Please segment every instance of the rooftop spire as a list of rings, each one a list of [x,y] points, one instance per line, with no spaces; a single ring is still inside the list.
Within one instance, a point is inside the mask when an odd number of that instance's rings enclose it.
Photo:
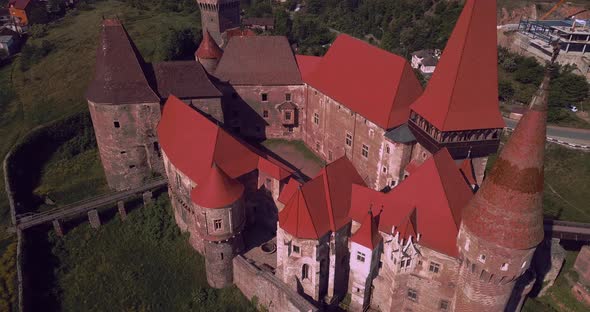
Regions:
[[[466,0],[463,10],[450,37],[434,74],[422,96],[412,104],[411,109],[424,118],[441,131],[452,131],[503,128],[504,123],[499,110],[498,95],[496,8],[496,0]]]
[[[191,193],[191,198],[194,203],[205,208],[223,208],[232,204],[238,200],[243,195],[244,187],[241,183],[230,177],[219,167],[214,162],[213,164],[208,177],[202,184],[197,186]]]
[[[543,211],[542,206],[544,174],[544,152],[546,136],[546,127],[548,92],[550,77],[548,69],[542,83],[532,101],[529,109],[519,123],[512,136],[501,152],[488,177],[482,184],[481,188],[463,211],[463,225],[467,227],[469,231],[489,242],[508,248],[519,249],[526,249],[536,246],[543,238]]]
[[[222,57],[223,53],[222,49],[220,48],[210,34],[208,29],[204,33],[203,38],[196,52],[195,51],[195,56],[199,59],[219,59]]]

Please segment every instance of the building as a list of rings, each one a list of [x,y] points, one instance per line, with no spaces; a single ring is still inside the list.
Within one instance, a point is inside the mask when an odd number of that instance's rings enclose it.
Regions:
[[[245,27],[252,29],[258,29],[263,31],[272,30],[274,29],[274,18],[270,17],[259,17],[261,18],[255,17],[257,18],[244,18],[242,21],[242,25]]]
[[[566,20],[522,20],[519,22],[518,31],[530,40],[530,45],[546,55],[548,60],[553,54],[553,42],[559,42],[559,47],[564,54],[576,54],[583,55],[587,52],[590,52],[590,30],[585,20],[578,20],[574,18]]]
[[[18,46],[19,45],[20,37],[18,33],[8,28],[0,28],[0,50],[4,50],[9,56],[17,52]]]
[[[219,46],[224,46],[228,39],[225,33],[227,30],[239,28],[240,26],[240,0],[197,0],[197,2],[201,12],[201,19],[203,35],[208,31]]]
[[[411,62],[412,68],[420,70],[421,73],[427,75],[431,75],[435,70],[439,60],[440,56],[440,50],[435,50],[430,49],[424,50],[417,51],[411,54],[412,56]]]
[[[497,83],[496,1],[467,0],[428,86],[424,91],[406,60],[346,35],[339,35],[324,57],[294,55],[285,36],[227,36],[236,29],[220,31],[219,22],[232,16],[234,1],[199,0],[206,29],[194,61],[145,64],[119,21],[103,20],[95,77],[88,90],[88,101],[109,186],[118,189],[137,184],[157,171],[166,175],[177,225],[189,234],[191,246],[205,257],[208,283],[215,288],[235,284],[271,311],[312,311],[350,299],[349,311],[363,311],[369,308],[386,311],[514,311],[523,303],[529,285],[531,256],[543,238],[542,208],[544,151],[549,72],[508,143],[504,147],[488,177],[483,179],[488,156],[497,152],[504,123],[499,111]],[[314,177],[303,178],[292,167],[246,141],[270,138],[302,141],[329,164]],[[260,246],[275,244],[276,254],[254,256]],[[252,231],[271,235],[263,239]]]
[[[14,20],[14,23],[18,26],[28,26],[29,22],[28,16],[35,5],[36,5],[35,0],[10,0],[8,6],[11,15]]]

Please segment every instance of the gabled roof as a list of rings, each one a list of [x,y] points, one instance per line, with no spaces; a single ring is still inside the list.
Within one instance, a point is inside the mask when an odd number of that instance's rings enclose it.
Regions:
[[[472,158],[467,158],[461,163],[460,168],[461,172],[463,175],[467,183],[471,185],[476,185],[478,184],[475,176],[474,166],[473,168]]]
[[[378,230],[378,221],[379,216],[375,217],[370,209],[364,219],[359,229],[352,235],[351,240],[356,243],[363,246],[373,250],[378,246],[382,238]]]
[[[361,40],[343,34],[338,36],[315,70],[305,77],[305,82],[384,129],[390,129],[398,126],[406,122],[409,116],[409,105],[415,101],[422,92],[422,88],[411,67],[405,59],[401,57],[375,47]]]
[[[154,72],[156,80],[157,91],[164,100],[172,94],[180,98],[200,98],[221,97],[222,93],[214,86],[209,77],[201,65],[195,61],[175,61],[171,62],[165,62],[154,64]]]
[[[221,80],[226,81],[233,85],[296,85],[303,84],[293,52],[286,37],[282,36],[247,36],[243,37],[232,37],[230,38],[214,75]]]
[[[220,59],[223,54],[223,50],[219,47],[215,41],[211,36],[208,29],[204,34],[203,38],[198,48],[195,52],[195,56],[200,59]]]
[[[271,158],[231,135],[201,114],[187,105],[176,97],[172,95],[165,104],[161,120],[157,129],[158,136],[162,149],[173,165],[198,185],[206,181],[213,163],[220,167],[230,178],[237,178],[256,169],[266,172],[268,170],[270,175],[283,171],[292,172],[289,168],[276,161],[270,161],[263,167],[259,166],[260,158],[267,160]]]
[[[453,257],[457,256],[456,238],[461,220],[461,211],[473,195],[471,189],[465,182],[455,163],[446,148],[441,150],[428,159],[407,178],[395,188],[388,193],[383,193],[357,186],[353,186],[352,201],[350,215],[356,221],[360,222],[364,216],[366,207],[372,205],[376,208],[381,207],[383,211],[380,219],[379,228],[382,232],[391,233],[392,227],[396,227],[400,234],[409,235],[407,220],[415,208],[415,221],[412,225],[413,231],[421,234],[420,244]],[[406,240],[408,237],[400,236]]]
[[[323,182],[320,180],[312,180],[297,190],[286,205],[284,209],[279,213],[279,221],[280,227],[288,233],[298,238],[305,239],[318,239],[330,231],[327,210],[325,206],[326,202],[322,199],[321,188],[316,186]],[[313,204],[314,208],[309,207],[309,204]]]
[[[209,208],[223,208],[228,206],[237,201],[242,195],[244,191],[244,186],[236,180],[231,178],[214,163],[206,180],[193,189],[191,193],[191,200],[196,204],[202,207]]]
[[[151,88],[146,78],[143,68],[144,64],[141,58],[123,26],[118,20],[110,19],[103,20],[100,35],[100,41],[96,55],[96,64],[95,75],[87,90],[86,97],[89,101],[100,104],[115,104],[159,103],[160,99]]]
[[[479,190],[463,212],[463,225],[472,233],[488,242],[512,249],[528,249],[537,246],[542,240],[544,235],[543,226],[544,154],[546,139],[546,130],[547,108],[550,77],[548,69],[545,77],[537,93],[533,98],[529,111],[523,116],[509,140],[503,148],[487,178],[482,184]]]
[[[284,204],[287,204],[288,202],[295,193],[302,185],[302,184],[293,178],[290,178],[286,185],[284,187],[279,196],[278,201]]]
[[[496,0],[467,0],[445,49],[440,59],[436,70],[423,94],[416,102],[412,104],[411,109],[427,120],[441,131],[451,131],[496,128],[504,128],[504,123],[499,110],[498,93],[496,9]]]
[[[316,229],[322,229],[327,228],[327,230],[336,231],[346,224],[350,221],[349,211],[351,206],[350,200],[352,191],[352,185],[355,184],[366,186],[363,180],[347,157],[342,157],[327,166],[320,171],[316,177],[299,188],[301,194],[292,196],[302,196],[316,223]],[[298,186],[296,181],[291,180],[284,189],[282,193],[279,197],[280,201],[284,203],[289,193],[294,194],[293,189]],[[288,228],[295,229],[295,224],[286,224],[280,221],[280,227],[284,229]],[[320,232],[318,237],[324,235],[326,232]],[[287,205],[290,203],[292,198],[288,198]],[[292,235],[297,236],[295,233],[287,231]],[[281,213],[287,209],[286,206]]]
[[[300,55],[296,55],[296,59],[301,76],[303,81],[307,82],[311,74],[316,70],[320,63],[323,57],[314,56]]]
[[[31,2],[31,0],[13,0],[9,1],[9,6],[11,6],[13,5],[16,9],[25,10],[27,7]]]

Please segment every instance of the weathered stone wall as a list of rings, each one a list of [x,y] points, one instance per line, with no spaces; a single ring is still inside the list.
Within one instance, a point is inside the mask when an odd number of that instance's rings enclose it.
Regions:
[[[224,119],[222,107],[221,102],[221,98],[199,98],[197,99],[184,99],[183,101],[195,108],[199,111],[205,115],[208,115],[215,120],[223,124]]]
[[[328,284],[328,302],[338,301],[344,298],[348,291],[349,275],[350,271],[349,264],[350,253],[349,249],[350,223],[330,235],[330,260]]]
[[[143,181],[151,176],[152,172],[163,173],[163,165],[161,153],[156,134],[156,128],[161,116],[159,103],[151,103],[124,105],[100,105],[89,101],[88,103],[103,166],[109,187],[116,190],[122,190],[139,187]]]
[[[574,269],[578,274],[580,280],[585,286],[590,286],[590,246],[586,245],[581,247],[581,249],[575,261],[574,265]]]
[[[225,85],[220,87],[224,95],[223,100],[224,114],[226,127],[243,136],[260,139],[271,138],[280,138],[288,140],[298,140],[302,138],[303,125],[306,123],[305,108],[305,85],[278,86],[233,86]],[[297,107],[294,118],[296,123],[291,127],[286,127],[282,121],[279,106],[286,102],[291,102]],[[263,101],[262,95],[266,93],[266,101]],[[286,100],[290,95],[290,101]]]
[[[372,281],[376,274],[380,260],[381,250],[381,246],[378,246],[373,250],[353,242],[350,248],[351,252],[350,261],[350,269],[349,292],[351,295],[351,301],[349,311],[364,311],[365,308],[369,306],[372,287]]]
[[[233,281],[233,269],[232,260],[243,248],[243,239],[241,234],[238,234],[227,240],[221,241],[207,241],[204,243],[205,247],[205,264],[207,280],[209,285],[215,288],[224,288],[232,285]]]
[[[412,149],[415,144],[406,144],[394,142],[385,139],[383,143],[383,148],[380,149],[380,160],[377,165],[379,169],[376,184],[376,189],[380,190],[388,186],[393,188],[401,182],[403,178],[403,173],[406,166],[410,161]]]
[[[233,268],[234,282],[244,295],[251,300],[256,297],[259,304],[265,307],[270,311],[282,312],[309,311],[317,311],[319,310],[301,296],[288,285],[284,283],[276,276],[269,272],[260,270],[259,268],[249,263],[243,256],[238,256],[233,259]]]
[[[221,6],[211,4],[206,1],[197,1],[200,5],[202,28],[204,33],[208,29],[211,35],[218,45],[222,46],[223,42],[222,33],[228,29],[238,27],[240,26],[240,17],[239,0],[235,0],[233,3],[225,4]]]

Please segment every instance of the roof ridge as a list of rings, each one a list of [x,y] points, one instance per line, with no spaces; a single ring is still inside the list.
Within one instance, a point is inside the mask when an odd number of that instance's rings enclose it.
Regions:
[[[448,192],[449,192],[448,187],[444,180],[442,178],[440,174],[439,165],[434,155],[433,156],[435,165],[436,173],[436,177],[437,176],[439,181],[442,186],[444,195],[448,209],[450,212],[451,218],[457,229],[458,230],[460,226],[460,223],[457,223],[454,215],[453,210],[451,207],[451,201],[450,203]]]
[[[303,189],[303,187],[301,187],[300,192],[301,192],[301,196],[303,200],[305,208],[306,211],[311,223],[312,227],[314,230],[314,232],[318,239],[320,238],[320,236],[317,229],[313,218],[310,211],[309,212],[309,208]]]
[[[392,101],[392,103],[390,111],[386,121],[388,128],[391,123],[391,121],[394,109],[395,104],[398,97],[400,96],[399,91],[401,86],[401,82],[403,78],[404,74],[405,71],[408,65],[408,62],[404,62],[402,69],[400,72],[399,79],[399,83],[397,83]]]
[[[467,27],[467,30],[465,34],[464,39],[462,43],[460,51],[461,51],[460,55],[461,57],[456,67],[454,67],[454,78],[453,85],[448,103],[447,110],[442,123],[442,128],[444,129],[451,109],[451,105],[454,97],[455,97],[455,88],[457,87],[457,83],[459,70],[462,64],[463,57],[466,45],[467,45],[467,39],[473,27]],[[467,26],[470,26],[473,19],[473,11],[475,7],[475,1],[466,1],[465,6],[471,4],[471,11],[467,22]],[[452,37],[452,32],[451,35]],[[442,59],[442,54],[441,57]],[[438,129],[441,130],[443,129]]]

